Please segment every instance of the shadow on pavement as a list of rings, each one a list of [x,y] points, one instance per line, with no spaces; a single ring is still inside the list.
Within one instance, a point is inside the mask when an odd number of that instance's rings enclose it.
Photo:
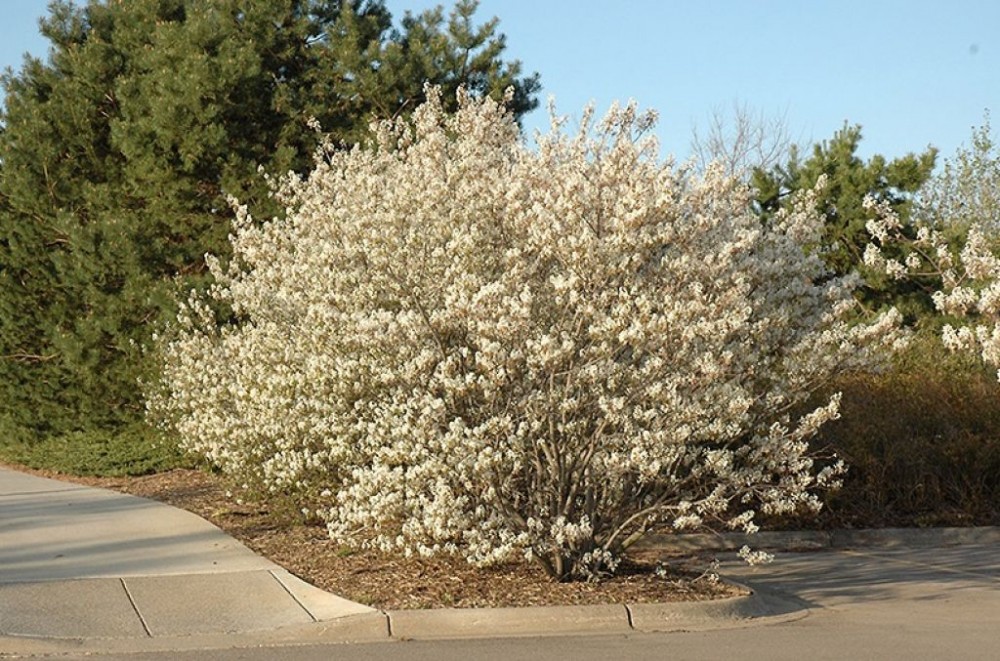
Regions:
[[[799,553],[779,553],[772,564],[749,568],[738,561],[726,560],[720,572],[725,576],[744,583],[761,592],[776,592],[797,597],[813,607],[822,607],[848,603],[859,603],[906,599],[945,599],[959,590],[982,590],[984,583],[1000,583],[1000,556],[990,546],[967,546],[882,550],[842,550]],[[927,587],[936,587],[934,591],[928,592]]]

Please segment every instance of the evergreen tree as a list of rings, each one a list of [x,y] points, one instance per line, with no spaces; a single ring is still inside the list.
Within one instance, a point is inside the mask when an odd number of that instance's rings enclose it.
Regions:
[[[860,295],[862,302],[876,308],[889,304],[899,305],[906,312],[912,314],[928,308],[929,302],[921,288],[911,281],[890,281],[885,276],[869,272],[862,263],[865,247],[871,240],[865,225],[872,215],[864,207],[865,198],[870,196],[891,206],[905,225],[909,225],[913,196],[931,177],[937,152],[933,147],[920,154],[910,154],[890,161],[880,154],[865,161],[856,154],[862,137],[861,127],[844,125],[830,140],[814,145],[811,154],[804,159],[793,146],[788,164],[755,171],[752,180],[757,192],[757,202],[760,214],[765,221],[780,209],[788,205],[794,193],[814,187],[821,176],[826,176],[826,184],[817,199],[817,207],[826,220],[819,248],[832,274],[841,275],[856,271],[866,276],[867,284]]]
[[[28,57],[20,71],[4,73],[5,107],[0,118],[0,433],[36,437],[89,429],[113,430],[142,418],[142,403],[135,383],[146,367],[138,348],[171,309],[174,293],[200,281],[206,252],[224,252],[232,215],[226,200],[232,194],[263,212],[273,212],[257,166],[271,172],[308,169],[319,136],[307,125],[313,117],[338,140],[353,141],[372,118],[408,112],[422,99],[424,81],[498,95],[509,85],[515,87],[515,111],[519,116],[536,106],[537,76],[522,77],[518,63],[501,61],[504,44],[494,19],[477,28],[472,21],[476,2],[461,1],[446,24],[441,10],[406,17],[398,31],[382,1],[294,0],[92,0],[83,8],[61,0],[52,4],[41,30],[51,43],[48,61]]]

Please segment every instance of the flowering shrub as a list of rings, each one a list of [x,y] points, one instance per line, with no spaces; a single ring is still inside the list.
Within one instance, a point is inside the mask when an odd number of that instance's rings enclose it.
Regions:
[[[242,209],[231,240],[235,258],[226,267],[210,262],[216,283],[206,299],[192,298],[161,346],[163,385],[148,401],[152,414],[179,432],[184,445],[260,489],[291,491],[326,522],[332,538],[349,543],[419,554],[454,553],[482,566],[521,557],[536,560],[556,579],[591,578],[614,571],[621,552],[654,526],[684,529],[725,527],[754,532],[756,512],[779,514],[820,507],[814,489],[835,483],[843,465],[814,466],[806,440],[838,413],[838,398],[797,419],[789,413],[835,373],[867,364],[873,352],[899,340],[893,312],[866,326],[845,323],[856,278],[829,278],[818,255],[802,251],[819,237],[821,223],[808,199],[764,227],[750,210],[750,190],[715,169],[697,177],[658,159],[650,115],[615,106],[599,124],[586,114],[579,134],[567,135],[558,124],[529,151],[503,105],[461,94],[458,113],[448,115],[433,89],[411,119],[378,123],[366,148],[324,151],[308,178],[287,177],[278,189],[287,217],[259,224]]]
[[[869,199],[866,203],[876,217],[866,224],[873,241],[867,246],[864,258],[866,264],[899,280],[932,274],[940,284],[940,288],[931,294],[935,307],[943,316],[968,321],[965,325],[944,324],[941,339],[948,349],[978,352],[985,363],[997,367],[1000,379],[1000,260],[993,253],[996,242],[996,233],[980,220],[971,222],[960,246],[955,247],[947,235],[948,225],[925,223],[920,226],[913,239],[906,236],[896,215],[883,205]],[[904,261],[887,256],[885,249],[906,246],[909,253]]]

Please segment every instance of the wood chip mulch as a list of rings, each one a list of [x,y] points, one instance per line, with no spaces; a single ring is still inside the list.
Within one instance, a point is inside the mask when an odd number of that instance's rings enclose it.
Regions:
[[[313,585],[341,596],[385,610],[455,607],[506,607],[688,601],[724,598],[746,593],[741,588],[701,575],[709,560],[702,558],[672,558],[667,565],[653,552],[627,557],[614,578],[594,583],[573,582],[561,583],[551,580],[536,565],[520,564],[480,570],[456,558],[408,558],[376,552],[346,549],[329,540],[323,526],[305,523],[288,511],[270,511],[261,504],[238,504],[227,493],[227,485],[221,477],[199,470],[180,469],[143,477],[107,478],[68,476],[16,467],[20,470],[48,477],[90,485],[157,500],[194,513],[206,519],[257,552]]]

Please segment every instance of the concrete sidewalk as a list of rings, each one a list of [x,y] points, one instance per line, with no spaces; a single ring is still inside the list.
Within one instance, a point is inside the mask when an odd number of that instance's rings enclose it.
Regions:
[[[315,588],[254,553],[206,521],[190,513],[150,500],[0,469],[0,654],[127,653],[396,640],[717,630],[797,620],[810,613],[810,603],[794,596],[784,585],[761,582],[761,576],[730,564],[726,574],[741,576],[760,588],[748,596],[709,602],[525,608],[457,609],[381,612]],[[933,533],[894,531],[852,537],[856,544],[906,542],[908,547],[926,536],[937,546],[974,542],[987,549],[1000,540],[1000,529],[990,528]],[[716,547],[729,548],[742,539],[714,536],[709,539],[665,538],[661,550]],[[773,547],[824,547],[817,540],[804,543],[800,533],[784,533],[761,540]],[[831,562],[831,553],[820,553],[823,562]]]
[[[346,639],[387,637],[386,616],[373,609],[317,589],[255,553],[196,515],[150,500],[0,469],[0,653],[39,648],[43,640],[78,647],[89,641],[118,641],[111,647],[121,648],[123,643],[175,639],[275,631],[322,623],[337,625]]]

